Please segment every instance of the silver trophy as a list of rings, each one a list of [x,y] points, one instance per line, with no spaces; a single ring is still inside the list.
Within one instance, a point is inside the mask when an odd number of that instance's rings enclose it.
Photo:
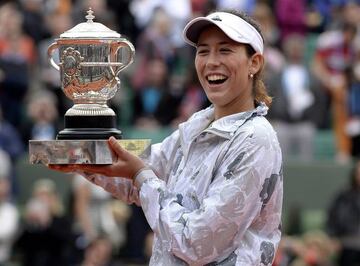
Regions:
[[[95,17],[90,7],[86,17],[87,21],[79,24],[60,35],[48,49],[48,54],[51,65],[60,72],[62,89],[66,96],[75,103],[66,113],[64,119],[65,129],[59,132],[55,140],[29,140],[30,163],[55,164],[67,164],[71,163],[80,164],[84,163],[91,164],[111,164],[113,159],[106,140],[111,136],[117,138],[123,147],[137,155],[141,156],[147,151],[150,145],[150,140],[145,139],[130,140],[123,140],[121,131],[116,128],[116,114],[107,104],[108,100],[115,96],[117,90],[120,85],[119,73],[132,63],[135,53],[134,46],[118,33],[108,28],[104,25],[93,21]],[[59,63],[54,62],[54,51],[58,51]]]

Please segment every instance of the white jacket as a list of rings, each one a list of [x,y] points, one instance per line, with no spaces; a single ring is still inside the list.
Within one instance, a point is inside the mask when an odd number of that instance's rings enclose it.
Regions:
[[[98,176],[86,177],[129,204],[134,202],[142,207],[148,222],[155,234],[153,249],[150,265],[162,266],[179,265],[244,265],[248,266],[271,265],[281,236],[281,217],[283,188],[282,157],[276,134],[270,124],[264,117],[268,108],[262,104],[252,111],[234,114],[214,121],[214,108],[210,107],[195,114],[176,131],[161,143],[152,146],[151,154],[146,161],[151,169],[145,169],[138,174],[134,183],[127,179]]]

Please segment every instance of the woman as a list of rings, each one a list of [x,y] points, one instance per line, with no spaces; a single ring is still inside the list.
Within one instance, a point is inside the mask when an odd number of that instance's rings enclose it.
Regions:
[[[87,178],[119,198],[130,203],[135,202],[141,206],[149,224],[154,232],[153,250],[150,265],[271,265],[281,235],[280,228],[282,197],[282,161],[280,148],[274,131],[264,116],[267,111],[266,103],[271,103],[259,76],[264,63],[263,56],[263,39],[253,21],[244,15],[229,11],[212,13],[206,17],[199,17],[189,22],[184,30],[184,39],[196,48],[195,65],[200,82],[212,106],[195,114],[186,122],[179,125],[179,129],[161,143],[152,146],[151,155],[144,161],[132,155],[120,147],[114,138],[109,138],[109,145],[118,159],[112,165],[106,166],[80,165],[58,166],[49,166],[53,169],[64,171],[85,171]]]

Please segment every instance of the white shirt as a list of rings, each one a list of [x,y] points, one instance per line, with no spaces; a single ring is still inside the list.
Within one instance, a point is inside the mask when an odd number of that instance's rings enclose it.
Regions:
[[[8,202],[0,202],[0,263],[6,263],[11,255],[11,251],[12,245],[16,235],[19,225],[19,214],[17,208],[12,204]]]
[[[150,169],[143,170],[137,175],[134,187],[129,179],[118,178],[114,179],[98,176],[93,176],[88,178],[123,200],[141,205],[148,222],[155,234],[152,254],[150,265],[162,266],[179,265],[271,265],[281,236],[281,214],[283,189],[282,158],[276,134],[268,121],[263,117],[267,112],[267,107],[263,104],[252,111],[234,114],[214,121],[214,108],[210,107],[195,114],[186,122],[180,125],[179,129],[161,143],[152,146],[151,154],[147,160]]]

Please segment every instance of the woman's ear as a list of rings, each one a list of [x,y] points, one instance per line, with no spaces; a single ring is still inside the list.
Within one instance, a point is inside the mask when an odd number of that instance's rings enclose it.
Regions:
[[[250,61],[250,72],[254,74],[254,75],[259,72],[262,68],[264,64],[264,56],[259,53],[255,53],[255,54],[251,56]]]

